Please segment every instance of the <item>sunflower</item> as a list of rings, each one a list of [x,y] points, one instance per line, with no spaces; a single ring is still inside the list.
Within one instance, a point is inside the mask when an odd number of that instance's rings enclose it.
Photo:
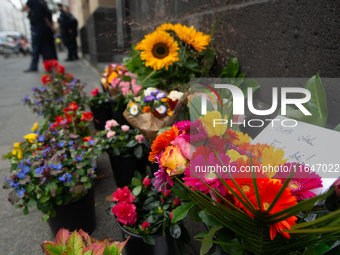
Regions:
[[[165,23],[161,25],[156,28],[157,31],[175,31],[174,29],[174,25],[170,23]]]
[[[210,43],[211,39],[209,35],[206,35],[201,32],[197,32],[192,26],[190,28],[186,26],[180,24],[176,24],[175,26],[174,24],[174,30],[180,39],[190,45],[195,49],[200,52],[205,49],[206,49],[206,46]]]
[[[178,56],[178,52],[179,48],[177,43],[172,36],[164,31],[154,31],[153,33],[146,35],[144,39],[134,48],[137,50],[142,50],[141,55],[141,59],[146,61],[145,66],[150,66],[155,70],[159,70],[165,67],[168,71],[168,66],[179,60]]]

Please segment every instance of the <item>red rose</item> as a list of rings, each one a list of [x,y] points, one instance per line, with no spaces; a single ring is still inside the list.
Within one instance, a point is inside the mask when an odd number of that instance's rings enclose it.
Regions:
[[[47,74],[45,75],[41,78],[42,83],[45,85],[50,82],[52,81],[51,77]]]
[[[149,227],[150,223],[145,221],[145,223],[144,221],[141,225],[143,229],[144,230]]]
[[[84,111],[81,116],[81,120],[84,121],[91,121],[93,119],[93,115],[92,112],[86,112]]]
[[[145,177],[143,180],[143,186],[144,184],[147,188],[151,183],[151,180],[149,178]]]
[[[65,71],[65,67],[62,65],[61,65],[57,67],[57,71],[59,74],[63,74]]]
[[[99,89],[97,88],[95,88],[92,92],[91,90],[91,95],[94,96],[95,96],[99,93]]]
[[[113,201],[125,201],[129,203],[133,203],[135,199],[135,196],[131,193],[130,189],[126,186],[122,188],[118,188],[112,195],[113,195]]]
[[[136,206],[125,201],[120,201],[116,206],[112,207],[112,213],[117,217],[117,221],[120,222],[125,225],[130,224],[128,225],[133,225],[137,220]]]
[[[180,200],[177,198],[175,198],[173,202],[173,203],[175,206],[179,204]]]

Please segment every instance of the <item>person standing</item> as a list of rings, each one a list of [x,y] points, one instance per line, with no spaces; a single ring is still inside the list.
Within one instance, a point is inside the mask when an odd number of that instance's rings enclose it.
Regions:
[[[69,13],[67,13],[64,9],[62,4],[57,4],[58,10],[60,11],[60,15],[58,21],[60,27],[60,31],[61,37],[65,46],[66,46],[68,52],[68,56],[66,60],[65,58],[65,61],[72,61],[73,59],[72,52],[72,48],[70,32],[69,33],[71,21]]]
[[[65,7],[65,12],[68,13],[70,20],[68,31],[69,32],[70,40],[71,59],[74,60],[80,59],[78,57],[78,51],[76,38],[78,33],[77,26],[78,28],[78,22],[76,18],[71,14],[70,10],[66,5]]]
[[[48,56],[48,51],[46,39],[46,34],[49,28],[45,20],[46,16],[47,8],[47,3],[43,0],[28,0],[23,6],[23,11],[26,11],[28,13],[28,17],[30,21],[31,26],[32,48],[32,60],[30,66],[27,70],[24,70],[24,72],[34,72],[38,71],[38,63],[40,54],[42,54],[44,60],[52,59],[52,56]]]

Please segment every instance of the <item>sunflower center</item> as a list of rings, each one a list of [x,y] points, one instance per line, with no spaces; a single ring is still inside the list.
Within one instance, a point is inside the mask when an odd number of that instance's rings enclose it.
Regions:
[[[169,51],[167,45],[166,45],[162,43],[159,43],[155,45],[154,46],[152,50],[152,53],[155,58],[162,59],[166,57],[167,55],[168,57]]]

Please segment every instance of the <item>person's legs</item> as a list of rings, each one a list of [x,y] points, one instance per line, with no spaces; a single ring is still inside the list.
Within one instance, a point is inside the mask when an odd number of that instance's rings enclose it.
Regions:
[[[41,47],[41,40],[39,40],[39,27],[36,25],[32,25],[31,28],[32,46],[32,57],[31,64],[28,70],[25,71],[36,71],[37,69]]]

